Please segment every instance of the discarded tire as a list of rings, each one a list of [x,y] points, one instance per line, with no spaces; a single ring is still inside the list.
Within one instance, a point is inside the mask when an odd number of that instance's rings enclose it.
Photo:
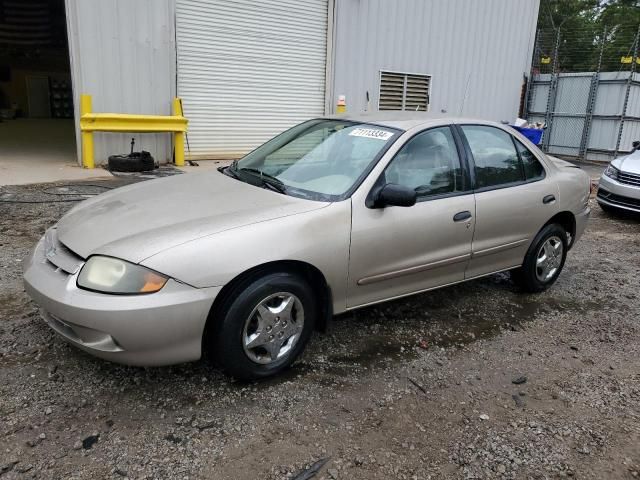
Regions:
[[[155,169],[155,162],[150,153],[146,151],[135,152],[125,155],[111,155],[108,159],[108,167],[110,171],[127,172],[136,172],[149,171]]]

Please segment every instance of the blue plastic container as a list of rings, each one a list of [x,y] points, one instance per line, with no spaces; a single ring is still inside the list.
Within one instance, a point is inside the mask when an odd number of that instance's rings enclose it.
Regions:
[[[513,125],[510,126],[525,136],[529,140],[536,145],[539,145],[541,142],[544,130],[542,129],[538,129],[524,128]]]

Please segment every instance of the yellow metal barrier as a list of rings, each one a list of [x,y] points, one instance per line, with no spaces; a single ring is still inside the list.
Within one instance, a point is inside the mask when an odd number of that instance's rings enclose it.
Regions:
[[[173,115],[167,116],[106,113],[92,113],[92,96],[83,94],[80,100],[80,108],[81,112],[80,125],[82,141],[82,160],[84,168],[95,168],[93,136],[93,132],[139,132],[143,133],[164,132],[170,132],[174,134],[175,165],[184,166],[184,138],[188,121],[183,115],[181,101],[178,97],[173,100]]]

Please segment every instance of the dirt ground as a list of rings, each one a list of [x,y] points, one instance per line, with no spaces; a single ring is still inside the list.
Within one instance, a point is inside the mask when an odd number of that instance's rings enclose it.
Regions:
[[[335,319],[328,333],[315,335],[304,355],[285,376],[251,385],[232,381],[203,361],[169,368],[145,369],[120,366],[90,357],[56,337],[44,323],[21,285],[21,261],[37,240],[74,202],[54,203],[0,203],[0,479],[105,479],[261,479],[310,478],[299,473],[319,460],[326,460],[315,479],[576,478],[636,478],[640,471],[640,218],[606,216],[593,201],[592,219],[584,237],[570,253],[564,271],[553,288],[540,295],[519,294],[504,274],[364,309]],[[46,185],[0,188],[0,199],[65,199],[69,196],[45,194]],[[116,178],[105,184],[115,186],[124,181]]]

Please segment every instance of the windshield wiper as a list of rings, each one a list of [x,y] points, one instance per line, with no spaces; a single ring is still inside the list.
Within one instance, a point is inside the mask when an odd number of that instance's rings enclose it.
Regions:
[[[223,172],[234,178],[239,179],[239,177],[237,173],[237,167],[236,167],[238,160],[234,160],[232,163],[223,169]]]
[[[284,183],[276,177],[266,173],[258,169],[250,167],[245,167],[238,169],[236,165],[232,164],[234,172],[246,172],[252,175],[260,178],[264,185],[271,187],[272,189],[281,193],[286,193],[286,187]]]

